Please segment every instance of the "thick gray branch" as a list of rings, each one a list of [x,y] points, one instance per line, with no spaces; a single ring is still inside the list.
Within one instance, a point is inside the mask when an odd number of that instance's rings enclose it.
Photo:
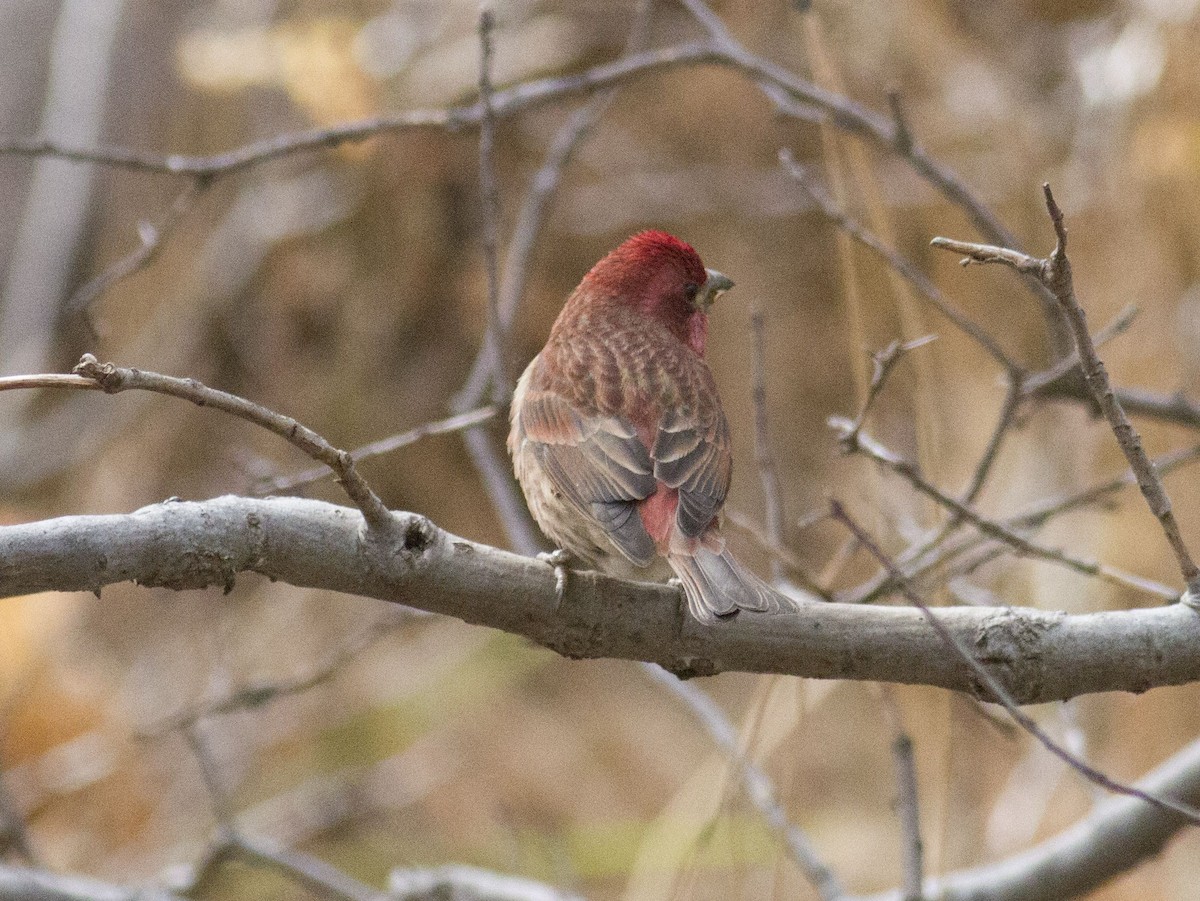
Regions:
[[[52,590],[93,590],[124,580],[180,590],[232,585],[238,573],[253,572],[296,585],[341,591],[399,603],[519,634],[571,658],[606,657],[650,661],[685,676],[740,671],[921,684],[979,693],[974,675],[944,645],[916,608],[812,604],[791,615],[742,615],[730,622],[706,627],[685,616],[677,588],[624,582],[593,573],[571,573],[563,603],[556,606],[554,570],[549,565],[450,535],[417,514],[396,513],[397,529],[368,536],[358,511],[305,499],[224,497],[204,502],[165,502],[125,515],[75,516],[0,528],[0,597]],[[1079,616],[1015,608],[947,608],[937,614],[1021,703],[1045,702],[1097,691],[1137,691],[1200,680],[1200,613],[1186,604]]]

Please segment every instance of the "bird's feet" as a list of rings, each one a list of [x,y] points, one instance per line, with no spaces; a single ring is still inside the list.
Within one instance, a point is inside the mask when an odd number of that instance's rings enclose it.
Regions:
[[[567,565],[572,559],[569,553],[559,547],[553,551],[538,553],[537,559],[550,565],[554,568],[556,580],[555,587],[556,602],[555,607],[556,612],[564,601],[567,583]]]

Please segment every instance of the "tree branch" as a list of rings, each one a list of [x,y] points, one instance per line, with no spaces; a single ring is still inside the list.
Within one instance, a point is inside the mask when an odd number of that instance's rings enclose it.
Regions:
[[[1183,818],[1129,797],[1114,797],[1099,803],[1089,816],[1042,844],[995,863],[925,881],[925,896],[950,901],[1053,901],[1080,896],[1158,854],[1183,824]],[[1200,741],[1195,741],[1137,783],[1139,790],[1200,805]],[[902,893],[895,891],[860,901],[903,901]]]
[[[340,591],[399,603],[519,634],[571,658],[614,658],[650,661],[683,676],[739,671],[932,685],[986,696],[970,668],[946,653],[942,641],[916,609],[815,603],[787,615],[744,614],[718,626],[703,626],[687,617],[678,588],[620,581],[594,573],[572,574],[561,606],[556,599],[554,567],[451,535],[417,514],[393,513],[393,527],[368,537],[358,511],[306,499],[224,497],[202,502],[168,501],[125,515],[74,516],[0,528],[0,597],[47,591],[93,591],[123,581],[179,590],[232,585],[238,573],[253,572],[299,586]],[[1200,614],[1185,604],[1156,608],[1074,615],[1019,608],[949,607],[938,614],[951,633],[970,646],[1005,688],[1023,704],[1055,700],[1098,691],[1136,691],[1200,680]]]

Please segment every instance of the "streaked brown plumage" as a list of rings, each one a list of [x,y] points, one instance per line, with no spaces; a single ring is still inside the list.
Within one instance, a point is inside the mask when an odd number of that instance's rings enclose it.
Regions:
[[[788,601],[744,569],[726,550],[718,518],[730,484],[732,465],[729,429],[704,353],[708,329],[707,307],[733,282],[704,266],[691,246],[663,232],[649,231],[632,236],[595,265],[569,297],[545,345],[520,378],[512,403],[509,448],[532,514],[548,537],[569,554],[612,575],[643,580],[679,576],[693,615],[706,622],[744,610],[776,610]]]

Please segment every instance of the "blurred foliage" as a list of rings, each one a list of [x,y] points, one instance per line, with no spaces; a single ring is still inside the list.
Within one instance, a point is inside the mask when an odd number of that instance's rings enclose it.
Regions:
[[[926,248],[931,235],[972,236],[964,218],[899,163],[812,124],[776,117],[758,90],[733,71],[690,68],[631,82],[580,151],[553,206],[510,342],[521,364],[539,348],[564,297],[594,260],[632,231],[653,225],[678,233],[739,284],[714,315],[711,359],[734,429],[738,468],[730,505],[760,519],[747,365],[751,305],[766,311],[771,439],[781,470],[792,551],[820,573],[843,542],[835,525],[797,526],[830,492],[850,502],[895,549],[933,515],[901,484],[838,456],[824,419],[857,409],[871,349],[932,331],[941,337],[897,370],[871,428],[945,486],[965,485],[1004,395],[997,372],[978,349],[924,309],[876,261],[835,234],[775,162],[781,145],[817,166],[844,205],[928,270],[948,294],[1031,364],[1045,352],[1041,316],[1019,284],[1002,272],[966,271]],[[362,879],[381,881],[390,867],[465,862],[536,876],[605,900],[812,897],[689,714],[627,663],[572,661],[453,621],[407,621],[312,691],[202,724],[245,825],[318,854]],[[1163,391],[1200,389],[1200,5],[1193,0],[826,2],[800,13],[792,3],[715,5],[746,46],[879,110],[897,87],[920,143],[963,175],[1035,253],[1053,243],[1037,189],[1047,179],[1069,213],[1077,286],[1096,327],[1133,301],[1143,309],[1133,332],[1104,351],[1117,381]],[[90,310],[97,338],[76,315],[58,323],[44,369],[61,369],[86,349],[120,363],[196,377],[295,416],[347,448],[444,416],[481,342],[486,308],[475,137],[428,130],[280,160],[225,180],[203,195],[147,268],[106,292]],[[49,864],[127,882],[197,858],[213,827],[210,803],[181,736],[138,737],[249,682],[300,676],[386,611],[377,604],[243,578],[230,595],[106,588],[102,597],[34,597],[0,602],[0,752],[5,784]],[[471,99],[477,78],[476,3],[459,0],[129,1],[111,69],[104,142],[172,152],[211,153],[286,131]],[[272,436],[173,400],[123,397],[50,398],[14,413],[0,400],[0,429],[25,439],[6,459],[0,521],[135,508],[173,494],[193,498],[240,491],[306,463]],[[880,697],[872,686],[776,684],[728,674],[702,684],[748,725],[746,744],[775,777],[790,812],[854,891],[898,884],[900,840]],[[930,689],[894,692],[917,747],[928,863],[934,872],[1001,858],[1086,814],[1095,796],[1026,741],[998,730],[969,703]],[[1037,708],[1039,720],[1116,778],[1133,780],[1194,735],[1199,690],[1190,687]],[[1059,405],[1034,411],[1010,440],[981,504],[993,513],[1085,485],[1123,465],[1112,436],[1081,409]],[[527,0],[500,6],[496,77],[503,83],[579,69],[620,54],[633,4]],[[458,435],[437,436],[362,468],[391,506],[423,512],[451,531],[496,544],[505,540]],[[70,270],[75,287],[136,247],[138,222],[160,219],[178,188],[169,178],[100,169]],[[1081,511],[1049,529],[1045,540],[1164,581],[1175,579],[1171,557],[1139,499],[1127,494],[1114,509]],[[1078,611],[1128,607],[1145,601],[1037,563],[1002,560],[975,577],[1004,602]],[[7,135],[34,134],[58,4],[29,0],[4,72],[12,97],[0,126]],[[569,102],[499,123],[504,236]],[[1187,832],[1159,859],[1095,894],[1103,900],[1193,898],[1200,878],[1200,838]],[[237,865],[206,890],[211,897],[295,897],[296,889]],[[7,242],[20,218],[34,163],[0,159]],[[1200,541],[1200,489],[1187,474],[1169,480],[1186,535]],[[661,43],[697,33],[680,6],[656,2],[651,38]],[[1183,429],[1146,423],[1146,442],[1155,452],[1196,440]],[[846,584],[871,572],[859,558],[840,577]],[[743,556],[766,563],[741,535]],[[340,501],[333,484],[313,492]]]

